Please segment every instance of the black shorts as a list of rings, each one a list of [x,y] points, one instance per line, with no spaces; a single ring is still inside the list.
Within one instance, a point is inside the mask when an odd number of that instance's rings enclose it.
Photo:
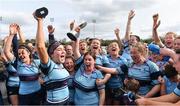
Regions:
[[[19,105],[40,105],[41,101],[41,94],[40,90],[36,92],[30,94],[22,95],[19,94]]]
[[[1,90],[0,92],[0,105],[4,105],[3,98],[2,97]]]
[[[19,87],[16,87],[6,86],[7,88],[7,94],[8,96],[15,95],[19,95],[18,91],[19,93]]]

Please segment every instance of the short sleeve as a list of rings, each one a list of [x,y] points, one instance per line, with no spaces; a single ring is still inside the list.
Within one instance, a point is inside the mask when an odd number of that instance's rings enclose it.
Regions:
[[[155,85],[159,84],[158,78],[161,74],[161,71],[159,71],[159,67],[154,63],[150,61],[147,61],[147,63],[149,67],[150,75],[152,82],[152,83],[150,84]]]
[[[103,79],[103,76],[101,72],[100,71],[96,71],[97,79]],[[105,84],[97,86],[97,88],[98,90],[105,89]]]
[[[48,74],[51,69],[52,69],[54,65],[52,64],[56,64],[49,58],[47,63],[45,64],[44,65],[41,61],[40,67],[41,71],[46,75]]]
[[[180,84],[178,84],[178,85],[174,90],[174,94],[175,94],[180,97]]]
[[[75,62],[76,65],[81,63],[83,60],[84,56],[80,56]]]

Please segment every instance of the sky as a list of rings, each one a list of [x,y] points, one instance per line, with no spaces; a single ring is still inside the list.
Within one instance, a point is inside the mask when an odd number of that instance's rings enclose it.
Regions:
[[[139,35],[142,39],[151,38],[152,28],[152,15],[159,12],[159,17],[161,21],[161,24],[158,30],[160,36],[164,36],[167,31],[172,31],[178,34],[180,33],[180,14],[179,12],[180,8],[179,3],[180,5],[180,0],[167,0],[169,1],[163,0],[0,0],[0,39],[3,39],[8,33],[9,23],[16,23],[20,25],[23,32],[27,40],[28,39],[35,39],[37,24],[36,20],[33,18],[32,14],[37,8],[44,7],[48,8],[49,12],[48,16],[44,20],[44,30],[46,37],[47,41],[48,34],[47,29],[47,25],[52,24],[55,28],[55,37],[58,41],[63,39],[69,40],[66,34],[69,32],[69,23],[74,20],[78,24],[79,24],[85,21],[87,22],[87,26],[81,30],[81,34],[80,38],[83,39],[88,37],[91,38],[95,37],[103,39],[116,39],[114,32],[115,27],[120,29],[120,37],[124,38],[127,20],[128,14],[130,10],[134,10],[136,14],[132,21],[132,25],[131,30],[133,34]],[[96,23],[93,23],[92,20],[96,20]],[[53,17],[54,21],[50,21]]]

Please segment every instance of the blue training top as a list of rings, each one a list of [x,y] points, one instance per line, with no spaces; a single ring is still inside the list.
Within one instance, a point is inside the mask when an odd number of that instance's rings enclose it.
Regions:
[[[20,83],[19,94],[20,94],[24,95],[33,93],[39,91],[41,88],[41,86],[38,80],[39,76],[39,70],[38,66],[40,65],[40,60],[33,60],[33,62],[29,65],[25,64],[20,61],[19,60],[17,66],[18,74],[20,79]]]
[[[128,62],[128,66],[130,66],[133,62],[133,60],[130,53],[129,41],[123,41],[124,47],[122,55],[122,57],[126,58]]]
[[[86,74],[85,71],[84,67],[85,67],[83,62],[80,67],[75,74],[74,81],[75,88],[75,92],[74,99],[75,105],[98,105],[99,103],[99,97],[98,90],[106,88],[105,87],[105,85],[102,85],[97,87],[96,84],[96,79],[102,79],[103,77],[102,73],[98,70],[95,69],[91,74]],[[83,58],[81,57],[75,62],[78,62],[82,61]]]
[[[108,67],[109,63],[110,64],[108,59],[106,55],[97,55],[96,58],[96,63],[94,64],[106,67]]]
[[[12,63],[5,63],[6,69],[8,73],[8,76],[7,85],[11,87],[19,87],[19,85],[20,81],[18,76],[17,71],[14,67]]]
[[[68,79],[68,83],[69,93],[69,102],[74,103],[74,97],[75,89],[73,83],[74,78],[74,74],[69,76],[71,77]]]
[[[45,64],[41,63],[42,72],[45,74],[45,78],[44,78],[47,91],[47,101],[50,103],[62,103],[69,99],[69,92],[68,88],[67,81],[69,77],[69,75],[68,71],[64,68],[62,64],[58,64],[54,63],[51,59],[49,59],[47,64]]]
[[[128,77],[133,78],[139,81],[140,83],[140,87],[138,93],[141,95],[145,95],[151,90],[154,85],[159,84],[158,79],[157,81],[158,76],[157,78],[156,73],[160,72],[159,71],[159,69],[157,65],[149,60],[147,60],[144,64],[138,65],[135,64],[130,67],[128,71]],[[154,77],[155,77],[156,75],[156,78],[151,78]]]
[[[180,82],[174,90],[174,94],[175,94],[180,97]]]
[[[123,86],[123,80],[122,76],[125,75],[123,73],[119,73],[119,70],[117,75],[112,75],[110,79],[109,79],[107,83],[107,87],[112,88],[118,88]],[[115,59],[112,59],[110,55],[108,56],[107,56],[109,60],[111,67],[108,68],[117,68],[121,66],[122,65],[128,65],[127,61],[124,57],[120,56],[114,60]]]
[[[166,90],[166,94],[168,94],[172,93],[177,86],[177,82],[173,82],[169,80],[171,79],[169,79],[165,76],[163,77],[165,81]]]
[[[14,60],[12,61],[14,62],[6,62],[5,65],[6,69],[8,73],[7,87],[8,86],[13,87],[19,87],[20,82],[19,77],[17,71],[17,63],[18,59]],[[13,44],[12,49],[15,57],[18,57],[18,39],[17,34],[15,34],[12,40],[12,46]]]

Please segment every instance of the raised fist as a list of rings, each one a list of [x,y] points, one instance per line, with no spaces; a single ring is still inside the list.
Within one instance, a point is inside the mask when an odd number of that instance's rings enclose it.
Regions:
[[[116,28],[114,31],[115,35],[119,35],[119,30],[120,32],[119,28]]]
[[[154,14],[153,17],[153,21],[156,22],[157,22],[158,18],[159,18],[159,14],[157,13],[158,14]]]
[[[10,35],[14,35],[17,34],[17,24],[14,23],[9,26],[9,31]]]
[[[49,34],[52,34],[54,32],[55,28],[54,29],[52,25],[48,25],[47,27]]]

